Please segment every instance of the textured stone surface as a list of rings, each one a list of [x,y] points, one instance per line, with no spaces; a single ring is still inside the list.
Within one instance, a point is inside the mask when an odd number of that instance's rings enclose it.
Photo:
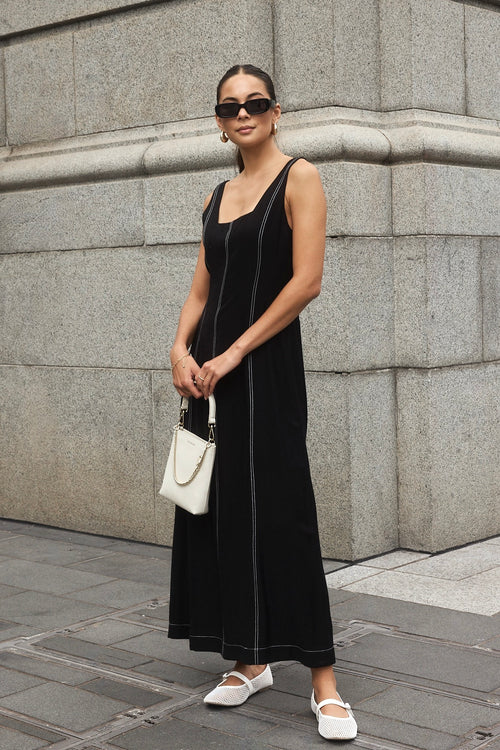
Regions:
[[[244,57],[262,68],[272,70],[272,28],[271,5],[263,0],[244,0],[237,4],[237,12],[228,11],[227,5],[211,0],[187,0],[181,3],[167,3],[131,11],[115,18],[112,24],[97,22],[75,33],[75,68],[77,132],[84,133],[213,115],[217,82],[225,71]],[[231,40],[230,44],[213,44],[213,39]]]
[[[222,171],[205,171],[195,175],[191,173],[171,174],[147,180],[145,184],[145,226],[146,244],[151,245],[169,243],[200,243],[202,231],[202,210],[205,199],[214,189],[218,183],[231,178],[237,173],[234,169]],[[214,139],[214,148],[218,147]],[[218,141],[219,146],[224,146]]]
[[[401,546],[432,552],[490,536],[500,531],[500,517],[498,501],[498,487],[500,483],[498,448],[500,444],[500,404],[499,399],[500,369],[499,365],[480,365],[427,371],[400,370],[397,374],[400,540]]]
[[[43,140],[50,140],[75,135],[75,114],[73,68],[73,34],[54,32],[42,38],[32,40],[28,38],[19,43],[5,48],[5,67],[7,122],[7,133],[10,145]]]
[[[74,598],[82,601],[104,605],[108,605],[115,608],[123,608],[150,601],[155,598],[168,596],[168,577],[161,579],[157,584],[149,584],[143,583],[140,585],[135,581],[116,580],[112,582],[93,587],[86,590],[82,590],[74,593]]]
[[[373,667],[377,670],[399,671],[404,664],[405,672],[408,676],[422,677],[427,680],[433,680],[464,689],[471,689],[486,692],[497,689],[498,683],[497,657],[493,655],[473,649],[466,650],[459,646],[405,639],[395,638],[390,635],[374,633],[362,638],[342,653],[342,657],[355,664]],[[491,717],[488,722],[492,721],[494,716],[498,716],[497,707],[488,707],[483,709]],[[427,693],[428,698],[434,697]],[[403,716],[399,711],[397,715]]]
[[[47,747],[47,742],[43,739],[31,736],[10,728],[2,727],[0,730],[0,741],[2,750],[37,750],[38,748]],[[53,739],[59,739],[55,734]]]
[[[482,334],[480,252],[480,240],[475,238],[443,237],[396,237],[394,243],[394,272],[396,360],[399,366],[437,366],[480,361],[482,357]]]
[[[482,283],[483,318],[483,356],[485,360],[491,360],[500,359],[500,238],[494,237],[481,239]]]
[[[387,166],[349,162],[331,162],[318,164],[328,201],[327,235],[389,235],[391,231],[391,175]],[[220,181],[233,178],[235,171],[231,169],[200,172],[195,175],[188,173],[170,174],[145,181],[145,219],[147,244],[199,242],[201,234],[201,213],[204,200]]]
[[[189,290],[198,252],[197,246],[177,246],[168,247],[104,249],[10,254],[0,255],[0,296],[3,302],[0,312],[2,335],[0,342],[0,361],[50,365],[104,367],[170,368],[169,350],[174,338],[180,310]]]
[[[381,55],[382,109],[388,110],[412,107],[459,113],[465,113],[465,76],[463,10],[462,4],[447,0],[380,0],[380,41]]]
[[[318,165],[327,198],[328,209],[327,228],[327,236],[344,235],[391,235],[391,173],[389,168],[382,165],[348,162],[331,162]]]
[[[32,590],[52,593],[67,593],[87,588],[108,582],[108,577],[91,573],[86,573],[66,567],[62,572],[56,566],[16,559],[8,560],[0,562],[0,582],[4,583],[8,581],[19,587],[29,579]]]
[[[2,704],[8,708],[56,725],[79,731],[87,729],[105,721],[109,721],[111,717],[128,709],[130,704],[108,698],[104,696],[95,696],[88,692],[76,687],[63,686],[53,683],[48,683],[28,689],[21,694],[8,697],[2,700]]]
[[[3,14],[0,20],[0,36],[12,34],[16,32],[42,27],[87,16],[94,14],[137,4],[137,0],[67,0],[63,3],[58,0],[45,0],[35,3],[31,0],[2,0],[2,10]],[[144,5],[152,0],[143,0]]]
[[[350,591],[449,609],[477,615],[490,616],[499,615],[500,583],[497,569],[488,570],[458,581],[452,581],[426,575],[418,575],[400,569],[381,572],[346,585],[345,589]]]
[[[404,572],[451,580],[461,580],[476,575],[485,571],[500,568],[500,547],[496,545],[480,543],[470,545],[462,549],[449,551],[445,556],[441,555],[431,556],[424,560],[413,562],[406,566]]]
[[[342,238],[328,239],[321,294],[301,313],[305,369],[327,371],[351,371],[389,367],[394,364],[394,320],[392,239],[387,238]]]
[[[33,658],[20,654],[5,652],[0,655],[0,663],[3,665],[21,672],[34,675],[65,684],[75,685],[83,683],[93,678],[93,674],[82,669],[71,668],[60,664],[55,664],[39,658]]]
[[[0,669],[0,697],[2,697],[21,692],[33,686],[43,683],[43,680],[31,675],[25,674],[1,666]]]
[[[474,116],[500,118],[500,67],[498,63],[500,56],[500,14],[497,9],[491,7],[476,7],[465,3],[464,9],[465,15],[465,51],[467,83],[467,113]]]
[[[392,167],[393,211],[394,235],[425,234],[466,235],[497,235],[500,231],[500,215],[497,209],[500,193],[500,170],[436,164],[403,164]]]
[[[495,716],[497,709],[493,707],[482,707],[472,704],[466,705],[461,701],[454,698],[442,696],[437,697],[424,691],[414,690],[406,687],[394,686],[383,693],[369,698],[363,703],[362,710],[392,719],[395,715],[404,716],[411,725],[430,728],[445,733],[449,732],[451,728],[459,736],[466,733],[470,727],[475,724],[481,726],[490,726],[496,722]]]
[[[354,559],[390,550],[397,546],[398,533],[397,522],[394,382],[391,371],[349,375],[333,375],[307,373],[309,413],[308,445],[313,481],[315,488],[323,555],[339,559]]]
[[[318,0],[313,3],[305,4],[297,0],[280,0],[275,4],[276,74],[277,94],[285,111],[332,104],[377,109],[379,101],[378,18],[376,0]]]
[[[303,106],[325,106],[334,102],[334,86],[333,65],[334,61],[333,40],[333,4],[331,0],[320,0],[306,5],[299,0],[279,0],[274,3],[275,8],[276,68],[275,86],[279,100],[284,110],[299,109]],[[300,48],[300,56],[296,53]]]
[[[332,616],[335,622],[343,621],[348,622],[352,620],[383,624],[396,629],[401,632],[469,645],[476,645],[487,640],[498,632],[498,618],[485,615],[460,612],[440,606],[430,607],[426,605],[387,597],[359,594],[345,601],[336,603],[332,610]],[[477,591],[472,596],[471,602],[482,598],[484,591]],[[399,581],[405,569],[400,569]],[[408,582],[411,586],[413,581],[411,576]],[[342,589],[340,593],[345,593],[347,589]],[[445,557],[452,553],[444,553]]]
[[[2,252],[30,252],[44,250],[66,250],[70,249],[126,246],[143,244],[142,182],[136,180],[49,188],[45,190],[31,190],[9,193],[0,196],[0,236]]]
[[[0,145],[4,145],[6,141],[6,129],[5,106],[5,85],[0,85]],[[4,59],[4,53],[3,48],[0,52],[0,82],[5,80],[4,72],[5,68]]]
[[[97,679],[85,685],[85,690],[98,695],[103,695],[117,700],[121,700],[134,706],[141,707],[146,707],[168,700],[170,696],[150,690],[145,690],[132,685],[126,685],[120,682],[109,679]]]
[[[94,617],[98,617],[105,613],[110,611],[110,607],[106,605],[97,606],[77,601],[67,596],[63,597],[55,596],[42,592],[26,591],[20,594],[9,597],[2,601],[2,617],[11,621],[32,627],[37,628],[36,632],[39,633],[41,629],[45,630],[57,627],[64,627],[75,622]],[[26,634],[31,634],[28,629],[26,629]]]
[[[1,515],[93,532],[103,532],[133,539],[155,539],[154,517],[150,375],[146,372],[73,368],[0,366],[2,402],[2,428],[0,432],[0,483],[2,490],[0,505]]]

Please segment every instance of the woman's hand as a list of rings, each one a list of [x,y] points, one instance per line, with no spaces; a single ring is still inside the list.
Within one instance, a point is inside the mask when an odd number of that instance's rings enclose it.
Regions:
[[[174,387],[181,396],[200,398],[202,395],[201,391],[196,387],[195,382],[196,376],[200,369],[193,357],[188,353],[183,357],[177,361],[172,371]]]
[[[243,357],[233,348],[229,348],[220,355],[210,360],[205,362],[195,375],[196,386],[199,391],[199,395],[203,395],[205,399],[212,395],[216,385],[219,380],[239,365]]]

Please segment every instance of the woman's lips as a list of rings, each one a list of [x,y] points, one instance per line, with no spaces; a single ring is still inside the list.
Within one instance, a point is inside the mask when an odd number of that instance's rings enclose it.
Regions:
[[[253,127],[249,126],[245,126],[241,128],[239,128],[237,132],[243,134],[251,132],[253,129]]]

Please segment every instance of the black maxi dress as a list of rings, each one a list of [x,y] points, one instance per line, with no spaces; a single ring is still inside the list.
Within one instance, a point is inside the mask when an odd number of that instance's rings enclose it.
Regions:
[[[328,595],[321,560],[316,511],[306,448],[307,406],[299,318],[245,357],[237,368],[220,380],[215,389],[217,411],[216,458],[207,516],[193,516],[177,506],[173,542],[169,637],[188,639],[192,650],[218,652],[225,658],[253,665],[292,659],[312,668],[335,663]],[[192,345],[192,354],[199,365],[226,350],[269,306],[292,276],[292,233],[286,218],[284,199],[287,176],[294,159],[288,162],[265,192],[254,210],[230,222],[218,223],[219,208],[225,183],[218,184],[203,215],[203,235],[210,282],[209,296]],[[206,438],[208,406],[204,399],[191,399],[186,426]]]

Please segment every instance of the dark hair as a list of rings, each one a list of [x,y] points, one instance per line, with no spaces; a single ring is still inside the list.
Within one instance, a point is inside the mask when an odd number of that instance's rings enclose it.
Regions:
[[[244,74],[253,76],[260,79],[265,85],[268,94],[271,99],[276,100],[276,96],[273,82],[268,73],[257,67],[251,64],[245,64],[241,65],[235,65],[228,70],[226,72],[219,81],[217,88],[217,102],[219,103],[220,94],[223,84],[232,77],[239,74]],[[244,168],[244,164],[239,148],[237,151],[237,163],[240,173]]]

